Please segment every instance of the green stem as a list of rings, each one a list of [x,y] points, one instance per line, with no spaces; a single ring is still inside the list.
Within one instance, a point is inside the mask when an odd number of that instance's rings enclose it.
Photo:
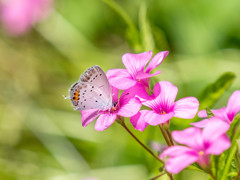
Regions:
[[[232,163],[233,157],[234,159],[235,154],[237,151],[237,139],[239,138],[240,134],[240,128],[238,127],[233,137],[232,142],[232,146],[230,147],[226,163],[223,173],[222,178],[220,179],[224,180],[227,179],[228,173]]]
[[[166,142],[169,147],[172,146],[171,141],[170,141],[168,136],[164,129],[163,128],[161,124],[160,123],[159,127]]]
[[[239,153],[239,147],[237,147],[237,152],[235,153],[235,157],[238,170],[239,172],[240,168],[239,156],[238,151]]]
[[[213,174],[211,171],[209,174],[214,180],[218,180],[217,179]]]
[[[134,135],[126,125],[124,121],[124,119],[120,118],[116,120],[132,137],[148,152],[149,153],[156,159],[163,164],[165,163],[160,159],[159,159],[157,155],[156,155],[145,145]],[[174,180],[173,176],[169,172],[165,171],[171,180]]]
[[[162,176],[163,175],[167,173],[165,172],[162,173],[150,179],[151,180],[155,180]]]
[[[168,135],[165,131],[161,124],[160,123],[159,127],[163,135],[165,140],[169,147],[175,144],[173,144],[173,141],[172,144],[170,138],[172,137],[168,137]],[[169,178],[172,180],[174,180],[173,176],[171,175],[173,174],[168,173]]]
[[[104,2],[115,11],[119,14],[129,27],[130,28],[136,30],[137,30],[133,22],[129,17],[125,11],[115,2],[112,0],[101,0]]]
[[[159,159],[157,155],[156,155],[145,145],[134,135],[126,125],[123,120],[119,120],[123,122],[119,123],[120,124],[121,124],[124,129],[139,143],[142,147],[156,159],[160,162],[164,164],[162,160]]]
[[[173,176],[171,175],[173,174],[168,173],[169,178],[172,180],[174,180]]]
[[[170,141],[172,145],[173,147],[174,145],[174,143],[172,138],[171,133],[169,129],[166,129],[166,131],[168,135]]]
[[[232,163],[232,159],[233,159],[237,150],[237,145],[235,144],[233,144],[231,148],[230,149],[230,150],[227,160],[224,170],[223,174],[221,179],[224,180],[225,180],[228,174],[228,172],[230,168]]]

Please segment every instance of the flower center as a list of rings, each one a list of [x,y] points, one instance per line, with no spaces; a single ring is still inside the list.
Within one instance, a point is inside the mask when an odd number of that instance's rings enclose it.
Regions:
[[[165,111],[161,111],[160,114],[166,114],[166,112]]]
[[[205,154],[204,153],[203,151],[199,151],[199,153],[197,153],[201,156]]]
[[[157,113],[161,114],[162,115],[168,114],[171,110],[170,109],[167,105],[163,104],[161,104],[158,108]]]

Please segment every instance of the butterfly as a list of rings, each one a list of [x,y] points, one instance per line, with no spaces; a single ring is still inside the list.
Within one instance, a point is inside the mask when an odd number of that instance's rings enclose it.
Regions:
[[[75,110],[82,110],[97,109],[102,111],[109,110],[112,106],[112,91],[106,75],[102,69],[98,66],[96,65],[87,69],[80,77],[79,81],[75,82],[71,87],[69,91],[70,96],[69,97],[72,103],[72,104],[75,108]]]

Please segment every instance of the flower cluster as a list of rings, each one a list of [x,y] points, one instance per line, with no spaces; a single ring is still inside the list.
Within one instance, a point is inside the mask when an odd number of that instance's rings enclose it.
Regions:
[[[181,170],[195,162],[197,162],[204,169],[209,169],[210,163],[210,155],[218,155],[230,147],[230,141],[227,136],[226,133],[230,126],[226,123],[217,118],[213,117],[206,127],[202,130],[196,127],[191,127],[186,129],[182,131],[173,131],[172,134],[173,139],[178,143],[183,145],[177,145],[167,148],[159,157],[163,159],[168,157],[165,166],[168,171],[175,174],[180,172]]]
[[[97,118],[95,129],[101,131],[107,129],[117,119],[122,122],[125,117],[129,117],[133,127],[137,130],[143,131],[148,125],[159,126],[169,147],[162,152],[157,159],[163,162],[167,171],[174,174],[178,173],[186,167],[197,162],[203,171],[210,172],[210,155],[219,155],[231,146],[231,142],[227,135],[228,130],[232,121],[240,110],[240,91],[235,91],[230,98],[226,107],[216,110],[212,110],[213,116],[207,118],[207,113],[204,109],[198,113],[198,117],[207,119],[190,124],[195,127],[190,127],[181,131],[176,131],[170,132],[169,127],[170,119],[176,117],[186,119],[193,119],[198,112],[199,104],[198,100],[194,97],[186,97],[175,101],[179,89],[169,81],[160,81],[156,83],[152,89],[150,89],[150,78],[161,73],[161,71],[156,71],[155,73],[151,73],[154,69],[160,65],[168,54],[168,51],[159,52],[151,59],[152,55],[151,51],[138,54],[126,54],[121,58],[126,69],[115,69],[109,70],[106,74],[108,80],[111,86],[112,92],[112,106],[107,110],[91,109],[81,110],[82,118],[82,125],[86,126]],[[119,90],[123,90],[119,99]],[[144,146],[145,150],[148,147]]]
[[[180,172],[181,170],[195,162],[197,162],[201,167],[207,171],[209,171],[210,167],[210,155],[219,155],[231,146],[231,142],[227,135],[227,132],[232,122],[236,116],[240,111],[240,91],[236,90],[231,96],[228,101],[227,107],[223,107],[219,109],[211,109],[212,114],[213,112],[213,117],[207,118],[207,111],[203,110],[199,111],[198,116],[201,118],[206,118],[206,119],[190,124],[196,127],[191,127],[182,131],[173,131],[172,136],[175,141],[182,145],[177,145],[167,148],[160,156],[160,158],[166,161],[165,166],[168,172],[175,174]]]
[[[91,122],[98,116],[97,122],[95,126],[95,130],[103,130],[107,128],[119,117],[130,117],[130,121],[136,129],[142,131],[149,125],[155,126],[161,124],[168,123],[171,118],[174,117],[189,119],[193,118],[197,113],[199,104],[197,99],[193,97],[189,97],[181,99],[175,102],[178,90],[178,88],[171,83],[166,81],[159,81],[154,87],[153,94],[150,94],[151,90],[149,86],[149,78],[160,73],[160,71],[150,74],[151,71],[161,64],[164,59],[169,53],[166,51],[160,52],[153,57],[151,61],[152,53],[151,51],[138,54],[130,54],[130,53],[123,55],[123,63],[127,69],[115,69],[109,70],[106,74],[108,78],[109,82],[112,87],[113,97],[112,96],[114,106],[109,111],[89,110],[85,110],[81,111],[82,115],[82,123],[84,127]],[[150,108],[152,110],[143,110],[139,111],[142,106],[143,105]],[[119,100],[118,99],[118,90],[124,90]]]

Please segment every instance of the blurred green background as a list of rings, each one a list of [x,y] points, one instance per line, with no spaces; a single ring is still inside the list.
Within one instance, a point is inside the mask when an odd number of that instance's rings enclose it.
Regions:
[[[63,95],[67,96],[70,87],[89,66],[98,65],[106,71],[112,68],[124,68],[121,59],[122,55],[130,52],[134,53],[152,50],[156,53],[165,50],[169,50],[169,54],[162,64],[157,68],[163,72],[158,76],[158,80],[167,80],[178,86],[179,90],[177,99],[187,96],[199,97],[204,88],[210,83],[214,82],[225,72],[234,72],[236,77],[232,85],[214,105],[214,107],[225,106],[230,95],[233,91],[240,88],[240,0],[167,0],[148,0],[144,1],[134,0],[129,1],[125,0],[57,0],[49,17],[35,25],[31,31],[19,37],[10,37],[1,29],[0,37],[0,180],[96,180],[142,180],[151,178],[159,174],[158,170],[161,166],[138,145],[118,124],[114,124],[108,129],[102,132],[94,131],[94,122],[85,128],[82,127],[80,113],[74,110],[69,100],[65,100]],[[146,145],[153,141],[164,143],[158,127],[149,127],[142,133],[134,130],[129,122],[126,123],[132,130]],[[174,177],[179,180],[190,180],[207,179],[207,175],[199,172],[186,170]],[[182,129],[189,126],[190,120],[182,120],[176,119],[171,122],[173,128]],[[167,175],[158,179],[168,180]]]

